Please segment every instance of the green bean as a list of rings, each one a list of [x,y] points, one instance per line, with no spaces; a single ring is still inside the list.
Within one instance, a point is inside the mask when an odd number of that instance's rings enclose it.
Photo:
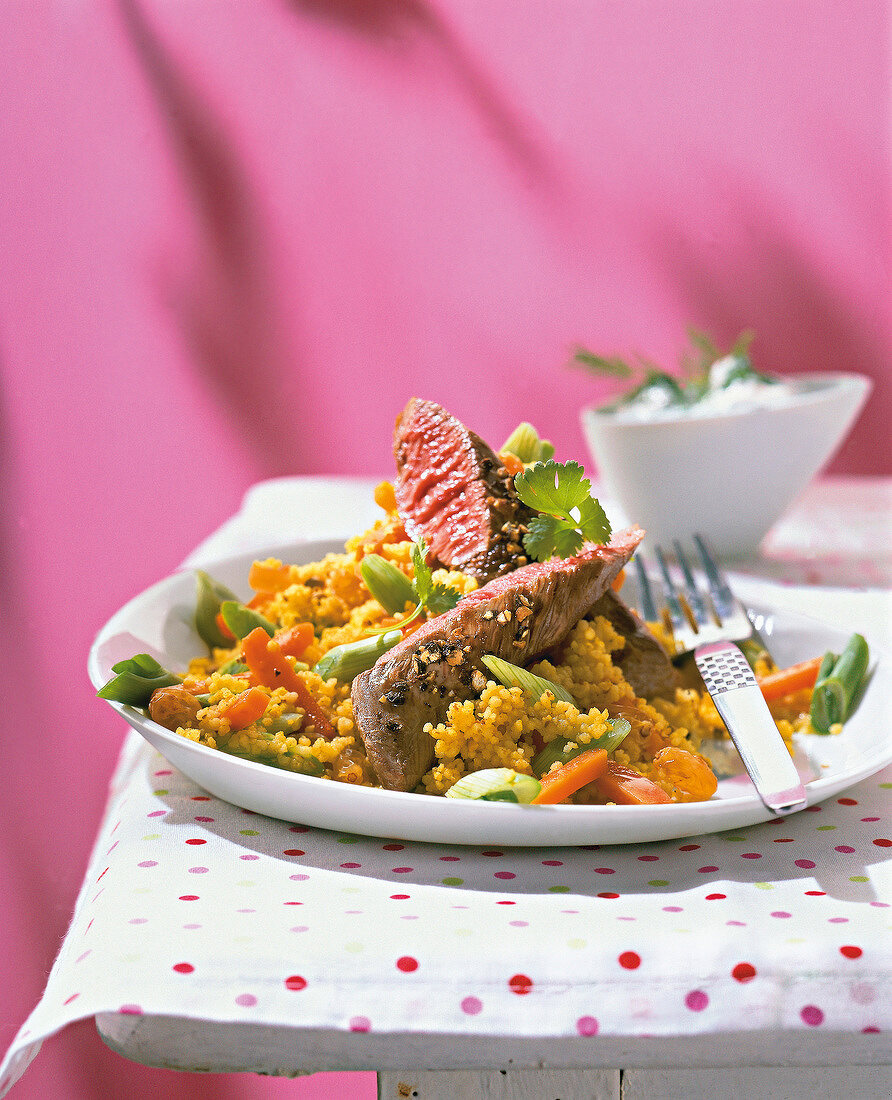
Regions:
[[[391,631],[337,646],[327,652],[315,666],[314,670],[324,681],[333,678],[345,683],[351,682],[360,673],[372,667],[381,655],[397,644],[403,638],[400,630]]]
[[[237,639],[241,639],[245,637],[258,627],[262,627],[271,638],[275,632],[275,626],[261,614],[235,600],[224,600],[221,604],[220,613],[227,627]]]
[[[225,586],[211,578],[204,570],[196,569],[197,592],[196,607],[194,620],[196,631],[209,648],[227,648],[232,641],[220,629],[217,619],[224,601],[237,599],[234,593]]]
[[[377,554],[368,554],[362,560],[360,568],[363,580],[372,595],[390,616],[403,612],[407,603],[417,604],[418,598],[414,586],[407,576],[395,565]]]
[[[823,659],[813,691],[810,712],[811,725],[819,733],[829,733],[832,726],[846,721],[852,712],[867,670],[869,659],[869,648],[862,635],[854,633],[838,658],[828,652]]]
[[[149,655],[143,653],[114,664],[111,671],[116,673],[97,693],[98,697],[138,707],[147,707],[155,689],[182,683],[182,678],[166,669]]]

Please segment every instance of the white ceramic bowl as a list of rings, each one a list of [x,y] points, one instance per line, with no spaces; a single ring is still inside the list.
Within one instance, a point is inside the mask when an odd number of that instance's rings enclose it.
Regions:
[[[606,495],[622,510],[621,521],[638,523],[647,530],[647,545],[668,544],[673,539],[689,540],[692,533],[706,534],[719,554],[727,558],[754,553],[766,534],[841,445],[858,416],[873,386],[870,378],[854,373],[810,373],[785,379],[797,389],[789,404],[706,416],[684,416],[637,421],[591,407],[581,410],[582,426]]]

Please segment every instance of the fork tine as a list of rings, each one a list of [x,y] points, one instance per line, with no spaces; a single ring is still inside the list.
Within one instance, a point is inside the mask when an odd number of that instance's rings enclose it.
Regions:
[[[689,625],[689,620],[683,609],[678,588],[670,573],[662,547],[658,545],[655,548],[655,552],[665,588],[665,601],[668,608],[672,625],[676,630]]]
[[[643,560],[637,552],[632,560],[636,570],[639,588],[641,605],[641,611],[646,621],[653,622],[657,621],[659,617],[651,586]]]
[[[676,558],[683,575],[685,583],[685,596],[692,611],[697,624],[703,627],[710,620],[703,597],[693,575],[691,567],[679,541],[674,539],[673,544]]]
[[[723,573],[717,564],[716,557],[703,536],[695,534],[694,539],[706,576],[710,593],[712,597],[715,608],[720,620],[725,619],[733,613],[735,605],[735,601],[729,585]]]

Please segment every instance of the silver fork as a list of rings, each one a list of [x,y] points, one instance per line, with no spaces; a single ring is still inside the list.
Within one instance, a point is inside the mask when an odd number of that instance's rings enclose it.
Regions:
[[[671,630],[679,649],[676,658],[692,652],[696,665],[762,802],[772,812],[781,815],[804,807],[807,801],[805,789],[766,703],[750,665],[741,647],[759,638],[747,610],[734,596],[705,539],[695,534],[694,542],[705,580],[705,589],[698,583],[689,560],[679,542],[672,543],[680,582],[671,568],[666,554],[659,545],[654,551],[659,567],[659,579],[652,579],[640,554],[634,560],[640,592],[641,612],[647,621],[662,621]],[[663,603],[659,606],[653,592],[658,585],[662,590]]]

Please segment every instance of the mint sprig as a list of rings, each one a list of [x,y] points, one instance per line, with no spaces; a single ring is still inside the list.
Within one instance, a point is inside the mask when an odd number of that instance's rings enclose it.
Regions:
[[[543,562],[553,557],[571,557],[578,552],[584,541],[603,543],[611,536],[611,525],[599,502],[591,496],[591,484],[578,462],[559,463],[549,460],[528,468],[515,478],[515,488],[521,501],[538,513],[528,524],[528,531],[524,538],[524,546],[529,556]]]

